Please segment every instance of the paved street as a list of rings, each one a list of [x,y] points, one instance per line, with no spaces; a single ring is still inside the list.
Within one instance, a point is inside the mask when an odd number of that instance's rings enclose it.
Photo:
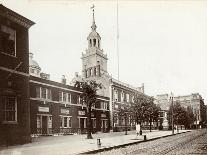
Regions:
[[[118,154],[122,155],[131,154],[139,154],[144,155],[142,154],[149,155],[153,154],[162,155],[166,154],[170,155],[191,154],[191,155],[196,154],[207,154],[207,129],[202,129],[204,130],[194,130],[194,131],[176,135],[151,141],[145,142],[140,143],[128,146],[107,151],[99,153],[98,154],[100,155],[105,154],[103,155],[114,154]]]

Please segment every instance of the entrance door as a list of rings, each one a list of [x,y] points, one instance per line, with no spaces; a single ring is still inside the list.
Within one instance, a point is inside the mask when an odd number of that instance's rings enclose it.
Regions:
[[[80,123],[81,135],[83,133],[84,129],[84,118],[80,118]]]
[[[105,132],[106,128],[105,124],[105,120],[102,120],[102,132]]]
[[[48,117],[46,116],[42,116],[42,134],[47,134],[47,129],[48,127],[47,128],[48,120],[47,121]]]

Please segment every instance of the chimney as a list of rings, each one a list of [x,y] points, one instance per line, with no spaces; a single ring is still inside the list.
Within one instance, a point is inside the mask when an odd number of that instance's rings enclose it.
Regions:
[[[66,79],[65,75],[62,75],[61,82],[62,84],[66,84]]]
[[[144,93],[144,83],[142,83],[142,93]]]

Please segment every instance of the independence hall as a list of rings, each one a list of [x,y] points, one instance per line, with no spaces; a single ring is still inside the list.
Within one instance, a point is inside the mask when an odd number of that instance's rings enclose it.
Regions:
[[[56,82],[50,80],[50,75],[45,73],[41,73],[41,69],[37,63],[33,60],[33,56],[30,52],[30,83],[30,111],[31,129],[31,133],[40,135],[59,134],[72,134],[76,133],[79,134],[86,133],[86,106],[82,102],[82,100],[80,96],[81,92],[80,90],[70,85],[66,85],[66,81],[65,76],[63,76],[60,83]],[[109,98],[100,96],[97,96],[97,101],[92,108],[92,115],[91,113],[92,120],[93,132],[109,132]]]

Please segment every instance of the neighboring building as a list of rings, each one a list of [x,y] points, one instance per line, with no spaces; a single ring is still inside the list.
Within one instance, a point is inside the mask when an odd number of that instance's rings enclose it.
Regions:
[[[204,101],[199,93],[192,93],[191,95],[179,96],[173,97],[173,103],[179,102],[181,105],[187,109],[187,107],[191,108],[195,117],[195,120],[193,124],[194,129],[195,127],[199,127],[204,126],[204,125],[206,121],[206,111],[204,103]],[[158,95],[154,98],[156,98],[156,104],[157,104],[161,107],[162,111],[162,116],[168,116],[166,115],[172,103],[172,100],[170,100],[170,95],[166,94],[162,94],[164,95]],[[167,127],[168,125],[167,121],[167,117],[163,118],[163,127]]]
[[[174,102],[180,102],[180,104],[186,108],[189,107],[191,108],[195,117],[194,126],[195,127],[199,127],[199,128],[203,126],[204,126],[204,122],[206,121],[206,116],[205,118],[206,114],[205,109],[204,100],[200,94],[198,93],[192,93],[191,95],[181,96],[174,97]]]
[[[35,23],[0,4],[0,115],[0,145],[6,145],[21,144],[26,143],[31,141],[30,134],[30,121],[29,117],[30,113],[29,98],[29,48],[28,41],[29,43],[28,29]]]
[[[30,72],[32,76],[30,76],[30,102],[31,106],[30,110],[31,128],[31,133],[40,135],[57,134],[67,134],[82,133],[86,133],[86,106],[84,106],[80,97],[81,91],[73,86],[66,85],[66,79],[64,75],[61,79],[61,83],[56,82],[49,80],[49,74],[41,73],[41,70],[38,64],[30,56]],[[109,98],[100,96],[97,96],[98,100],[94,107],[92,107],[92,114],[93,132],[109,132]]]
[[[110,81],[110,85],[109,89],[110,95],[110,109],[111,129],[112,129],[116,131],[121,131],[125,129],[125,125],[129,126],[128,127],[128,129],[134,129],[135,125],[135,120],[133,117],[133,115],[127,114],[127,121],[125,124],[125,120],[124,116],[120,116],[119,113],[120,109],[123,109],[124,107],[125,106],[130,107],[133,103],[134,105],[134,99],[135,95],[140,94],[145,95],[143,94],[144,90],[144,86],[142,86],[142,89],[140,88],[136,88],[132,86],[119,81],[115,79],[111,78]],[[141,92],[140,90],[141,89]]]
[[[159,125],[161,130],[163,128],[165,130],[169,128],[169,125],[167,117],[167,113],[169,109],[171,103],[170,100],[170,96],[167,94],[160,94],[162,95],[157,95],[155,98],[155,104],[157,104],[161,109],[160,113],[159,114],[159,118],[160,116],[159,120],[160,124]]]
[[[97,27],[95,22],[94,13],[94,9],[93,12],[93,18],[92,22],[91,31],[88,36],[87,38],[88,44],[88,48],[85,53],[82,53],[82,78],[86,80],[94,80],[98,83],[101,83],[104,87],[96,92],[101,96],[104,96],[110,98],[110,128],[112,129],[116,126],[123,126],[124,123],[121,119],[123,118],[118,117],[118,120],[113,118],[115,114],[121,108],[121,104],[129,104],[134,101],[133,100],[134,96],[136,93],[140,93],[144,94],[144,84],[140,87],[134,87],[113,78],[109,74],[107,70],[107,60],[108,60],[107,56],[101,48],[101,37],[97,31],[96,32]],[[75,77],[71,82],[72,85],[76,80],[80,80],[81,76],[76,73]],[[131,121],[127,124],[131,125]]]

